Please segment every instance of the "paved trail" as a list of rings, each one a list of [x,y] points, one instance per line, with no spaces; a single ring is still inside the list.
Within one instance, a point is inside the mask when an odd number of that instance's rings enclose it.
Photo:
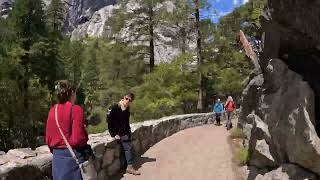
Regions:
[[[235,180],[237,175],[233,170],[234,166],[231,159],[232,155],[231,148],[227,141],[228,133],[224,126],[207,125],[205,126],[192,128],[177,133],[161,141],[149,149],[142,157],[137,160],[140,167],[139,169],[142,174],[141,176],[135,176],[127,174],[124,174],[121,180]]]

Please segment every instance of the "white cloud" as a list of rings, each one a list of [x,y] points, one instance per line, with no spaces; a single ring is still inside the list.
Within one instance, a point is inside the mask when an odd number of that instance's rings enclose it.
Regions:
[[[218,13],[219,17],[225,16],[233,11],[231,10],[229,11],[221,11]]]
[[[242,4],[248,3],[250,1],[248,0],[243,0],[243,3]]]
[[[233,5],[238,5],[238,0],[233,0]]]

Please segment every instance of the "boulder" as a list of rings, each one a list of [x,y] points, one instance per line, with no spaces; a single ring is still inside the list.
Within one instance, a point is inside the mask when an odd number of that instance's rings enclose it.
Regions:
[[[254,179],[257,180],[317,180],[317,177],[312,173],[305,170],[298,166],[291,164],[283,164],[278,168],[263,175],[256,175],[258,176]]]
[[[106,152],[104,153],[102,167],[104,167],[111,164],[113,162],[115,155],[115,149],[113,149],[107,148]]]
[[[32,152],[31,148],[22,148],[18,149],[13,149],[8,151],[7,155],[10,155],[21,158],[22,159],[28,158],[31,157],[35,157],[37,155],[33,150]]]
[[[120,169],[120,161],[118,158],[116,159],[115,160],[107,169],[108,175],[111,176],[115,175]]]
[[[51,153],[49,154],[41,154],[32,159],[28,164],[31,166],[33,166],[38,167],[41,171],[46,172],[51,171],[51,165],[52,159],[53,157]]]
[[[254,166],[258,168],[263,168],[268,167],[268,168],[272,167],[276,167],[276,163],[270,152],[269,146],[264,139],[262,140],[257,140],[253,151],[251,154],[251,156],[249,164]]]
[[[104,154],[106,150],[105,143],[103,142],[99,142],[101,143],[95,143],[91,145],[92,148],[96,157],[99,158],[103,157]]]
[[[51,154],[49,147],[46,145],[42,145],[44,146],[37,147],[35,150],[35,152],[37,155],[42,154],[46,154],[50,153]]]

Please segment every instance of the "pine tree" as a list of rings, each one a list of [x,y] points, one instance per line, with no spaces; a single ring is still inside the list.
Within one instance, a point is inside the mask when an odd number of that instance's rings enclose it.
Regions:
[[[199,83],[198,100],[197,109],[199,112],[203,112],[204,108],[204,80],[203,75],[200,69],[201,66],[203,62],[202,49],[201,45],[202,41],[201,37],[200,16],[200,8],[201,8],[200,4],[200,0],[194,0],[193,3],[194,3],[195,11],[195,15],[196,21],[195,28],[197,36],[197,62],[199,69]]]
[[[48,62],[47,65],[48,65],[47,70],[48,77],[46,79],[46,84],[47,84],[50,91],[53,92],[54,90],[54,84],[56,80],[61,79],[64,75],[64,73],[62,65],[62,60],[59,51],[61,44],[62,39],[63,41],[62,30],[64,18],[64,12],[63,5],[61,1],[62,0],[52,0],[48,8],[47,13],[47,23],[49,34],[48,41],[46,45],[46,58]]]
[[[27,111],[29,107],[29,101],[27,93],[29,85],[29,81],[32,75],[32,68],[35,65],[32,65],[30,53],[32,46],[39,42],[42,37],[46,35],[46,30],[44,14],[43,8],[41,0],[16,0],[10,19],[13,24],[13,28],[15,32],[16,36],[20,43],[22,48],[27,52],[22,58],[21,64],[23,65],[25,71],[21,76],[21,88],[24,95],[24,106]]]
[[[91,43],[93,44],[88,49],[86,53],[86,58],[87,60],[84,66],[82,77],[82,81],[86,97],[85,103],[88,107],[89,109],[93,108],[91,107],[98,104],[98,96],[97,91],[99,87],[99,70],[97,66],[97,54],[99,51],[99,45],[98,40],[93,40],[95,41]]]
[[[83,86],[81,83],[81,78],[83,69],[83,65],[85,60],[86,45],[80,41],[70,41],[69,39],[65,39],[61,41],[59,48],[59,56],[61,59],[61,65],[59,62],[59,65],[64,69],[60,70],[64,73],[62,74],[63,79],[67,79],[71,81],[73,84],[77,85],[77,100],[76,104],[83,105],[84,105],[85,100],[85,96],[83,88]]]
[[[49,29],[49,31],[52,35],[53,36],[58,39],[62,39],[62,34],[61,34],[64,21],[64,7],[62,2],[60,1],[62,0],[51,0],[51,2],[48,8],[47,13],[47,22]]]
[[[47,108],[47,102],[45,98],[47,97],[46,90],[47,89],[40,84],[41,79],[45,79],[45,74],[38,74],[38,70],[46,61],[43,59],[35,58],[35,54],[42,54],[42,46],[47,35],[47,30],[45,22],[45,17],[41,0],[17,0],[11,13],[8,18],[10,25],[15,36],[15,45],[9,51],[8,59],[14,59],[18,62],[19,68],[16,69],[14,76],[18,88],[14,91],[9,92],[16,94],[19,99],[19,104],[14,104],[18,107],[15,108],[17,114],[8,111],[8,115],[16,121],[13,121],[13,125],[18,125],[12,127],[10,135],[15,136],[20,136],[14,144],[18,146],[36,146],[36,138],[37,136],[43,128],[40,127],[42,122],[45,118],[43,112],[45,112],[44,107]]]
[[[155,41],[158,37],[158,33],[155,33],[155,29],[160,26],[162,18],[163,20],[163,14],[166,9],[164,5],[159,5],[165,0],[141,0],[136,2],[137,7],[133,4],[126,5],[130,2],[128,0],[124,0],[121,4],[121,8],[115,11],[113,19],[108,24],[112,26],[114,33],[118,33],[125,28],[127,28],[127,35],[125,41],[130,41],[143,46],[146,47],[146,54],[149,58],[149,62],[150,72],[152,72],[154,68],[155,64],[155,54],[154,49],[156,45]],[[131,6],[133,7],[132,9],[128,8]]]

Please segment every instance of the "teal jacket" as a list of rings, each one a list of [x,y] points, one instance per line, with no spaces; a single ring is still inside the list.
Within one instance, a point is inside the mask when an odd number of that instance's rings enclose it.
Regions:
[[[220,101],[219,103],[215,103],[214,107],[213,108],[213,112],[218,113],[223,113],[224,111],[224,107],[222,103]]]

